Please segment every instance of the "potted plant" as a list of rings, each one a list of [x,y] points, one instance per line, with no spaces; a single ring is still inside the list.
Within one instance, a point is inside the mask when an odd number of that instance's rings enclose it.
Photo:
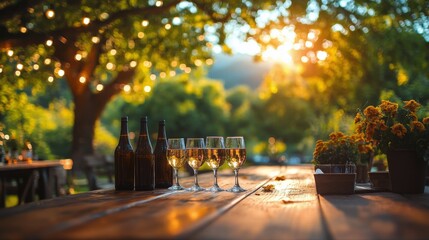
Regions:
[[[363,112],[358,112],[355,118],[356,129],[357,133],[363,133],[366,140],[378,147],[381,152],[387,155],[389,174],[392,191],[399,193],[424,193],[425,171],[429,157],[429,117],[419,119],[417,110],[422,106],[414,100],[404,101],[401,105],[389,101],[383,100],[379,106],[367,106]]]
[[[356,176],[355,169],[355,165],[359,157],[358,148],[358,142],[356,138],[356,135],[348,136],[340,132],[334,132],[329,135],[329,139],[325,141],[319,140],[317,141],[315,149],[313,153],[313,163],[315,164],[316,172],[314,176],[316,184],[316,189],[319,194],[354,194],[354,189]]]

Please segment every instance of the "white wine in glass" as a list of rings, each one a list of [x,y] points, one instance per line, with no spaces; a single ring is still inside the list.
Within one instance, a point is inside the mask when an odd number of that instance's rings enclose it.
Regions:
[[[198,181],[198,170],[204,162],[204,152],[205,148],[204,139],[202,138],[187,138],[186,147],[186,158],[189,165],[193,170],[194,172],[194,185],[191,187],[186,189],[186,190],[195,192],[198,191],[204,191],[205,189],[199,186]]]
[[[245,146],[244,139],[242,136],[238,136],[234,137],[226,137],[225,152],[226,160],[228,164],[234,171],[235,179],[235,183],[233,187],[226,191],[233,192],[241,192],[246,191],[246,190],[240,187],[238,180],[238,173],[239,169],[246,160],[246,150]]]
[[[218,168],[224,164],[225,158],[225,150],[223,137],[215,136],[208,136],[206,139],[206,147],[204,157],[205,155],[205,161],[213,171],[214,175],[214,182],[213,186],[209,189],[209,191],[214,192],[224,191],[224,189],[223,189],[218,186],[217,179],[217,172]]]
[[[186,160],[186,151],[185,147],[184,140],[183,138],[171,138],[169,139],[168,140],[167,155],[167,159],[169,163],[172,167],[174,169],[175,183],[175,184],[167,189],[171,190],[183,190],[184,188],[179,184],[178,171],[184,164]]]

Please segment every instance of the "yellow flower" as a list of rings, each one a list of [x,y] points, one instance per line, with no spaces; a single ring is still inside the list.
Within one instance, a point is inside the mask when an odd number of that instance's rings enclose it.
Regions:
[[[407,132],[407,129],[400,123],[396,123],[396,124],[392,126],[391,132],[395,135],[400,138],[403,138]]]
[[[411,131],[415,131],[413,130],[415,129],[420,132],[424,132],[426,130],[424,124],[418,121],[412,121],[411,124]]]
[[[416,111],[421,105],[417,102],[414,100],[410,100],[408,101],[404,101],[405,104],[403,108],[409,110],[411,112],[416,112]]]
[[[429,124],[429,117],[425,117],[425,119],[424,117],[422,121],[424,125],[425,123],[426,125]]]
[[[391,101],[382,100],[382,103],[379,105],[381,109],[381,111],[387,115],[393,116],[396,115],[398,108],[398,104],[390,102]]]

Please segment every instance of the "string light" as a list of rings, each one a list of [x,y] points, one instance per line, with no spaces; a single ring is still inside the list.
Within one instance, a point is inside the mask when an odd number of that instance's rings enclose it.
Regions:
[[[79,53],[78,52],[75,56],[75,58],[77,61],[81,61],[82,59],[82,55]]]
[[[4,72],[3,71],[3,67],[0,67],[0,73]]]
[[[55,17],[55,13],[54,10],[53,10],[49,8],[50,9],[46,10],[45,15],[48,19],[51,19]]]
[[[97,43],[99,43],[100,39],[99,37],[95,36],[94,35],[91,39],[92,42],[96,44]]]
[[[140,39],[144,38],[145,34],[142,32],[138,32],[138,34],[137,35],[139,39]]]
[[[97,84],[96,89],[96,90],[100,92],[101,91],[105,88],[104,87],[102,84]]]
[[[147,20],[143,20],[141,23],[141,24],[143,27],[147,27],[149,25],[149,21]]]
[[[302,56],[301,58],[301,62],[306,63],[310,60],[309,59],[307,56]]]
[[[14,55],[14,51],[12,50],[8,50],[7,54],[10,58],[11,57]]]
[[[115,49],[111,49],[110,52],[110,54],[114,56],[115,54],[116,56],[117,50]]]
[[[48,78],[48,82],[52,83],[54,81],[54,77],[53,76],[49,76]]]
[[[155,6],[157,7],[161,7],[163,4],[163,2],[161,1],[156,1]]]
[[[18,70],[22,70],[23,68],[23,64],[19,63],[18,63],[16,67]]]
[[[106,64],[106,68],[109,70],[113,70],[114,68],[114,64],[110,62]]]
[[[171,24],[167,23],[166,25],[165,23],[165,28],[166,30],[170,30],[171,28]]]
[[[149,93],[151,91],[151,87],[147,85],[144,87],[144,91],[147,93]]]
[[[137,66],[137,62],[135,61],[131,61],[130,63],[130,67],[135,68]]]
[[[150,79],[154,81],[155,79],[156,81],[156,75],[155,74],[151,74],[150,77]]]
[[[44,61],[45,65],[49,65],[51,63],[51,59],[50,58],[46,58]]]
[[[39,65],[38,64],[34,64],[33,67],[34,70],[39,70]]]
[[[21,27],[20,30],[21,33],[26,33],[27,32],[27,28],[25,27]]]
[[[177,67],[178,62],[175,60],[173,60],[170,65],[173,67]]]
[[[90,22],[91,21],[89,17],[85,17],[82,19],[82,22],[84,25],[88,25]]]
[[[183,63],[179,65],[179,67],[181,70],[185,70],[186,66],[186,64],[183,64]]]
[[[199,67],[200,66],[202,65],[202,61],[199,59],[198,59],[194,61],[194,64]]]
[[[79,79],[80,84],[81,83],[85,83],[86,82],[86,78],[83,76],[82,75]]]
[[[48,46],[52,46],[53,42],[53,41],[49,39],[49,40],[46,41],[46,45]]]
[[[161,78],[165,78],[166,77],[166,73],[165,72],[161,72],[160,75]]]
[[[127,84],[125,86],[124,84],[123,90],[128,93],[129,91],[130,93],[131,87],[131,86]]]
[[[15,70],[15,75],[19,77],[21,75],[21,71],[17,70],[16,72]]]
[[[63,77],[65,73],[66,72],[62,69],[59,69],[58,71],[58,75],[61,77]]]
[[[214,60],[210,58],[208,59],[206,59],[206,64],[208,65],[212,65],[214,62]]]

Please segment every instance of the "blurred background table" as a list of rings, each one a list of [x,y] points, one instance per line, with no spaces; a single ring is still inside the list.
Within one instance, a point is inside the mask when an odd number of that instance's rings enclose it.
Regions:
[[[427,239],[429,235],[429,189],[422,195],[401,195],[388,192],[377,192],[348,195],[334,195],[322,196],[316,194],[312,165],[304,166],[261,166],[244,168],[240,172],[240,185],[248,191],[240,193],[222,192],[218,193],[204,192],[174,192],[162,189],[144,192],[129,191],[99,190],[36,202],[0,210],[0,238],[79,238],[102,239],[108,238],[191,239],[380,239]],[[219,185],[226,189],[232,187],[234,180],[232,170],[219,172]],[[209,187],[213,184],[213,174],[200,174],[200,186]],[[192,186],[193,176],[181,179],[181,184],[186,187]]]
[[[63,160],[57,160],[35,161],[27,162],[21,161],[16,163],[12,163],[0,165],[1,197],[0,202],[0,207],[5,207],[6,197],[10,191],[18,196],[18,204],[35,201],[37,196],[38,200],[51,198],[57,193],[58,187],[58,182],[61,175],[61,170],[65,168],[63,166],[66,164],[70,164],[70,160],[65,159]]]

